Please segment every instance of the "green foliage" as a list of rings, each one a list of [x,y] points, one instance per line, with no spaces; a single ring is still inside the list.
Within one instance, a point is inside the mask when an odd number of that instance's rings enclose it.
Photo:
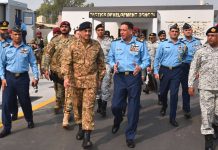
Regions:
[[[63,7],[94,7],[94,3],[86,4],[85,5],[86,0],[44,0],[44,1],[41,5],[39,9],[36,10],[36,15],[38,16],[42,15],[46,17],[47,24],[48,23],[55,23],[60,12],[62,11]]]

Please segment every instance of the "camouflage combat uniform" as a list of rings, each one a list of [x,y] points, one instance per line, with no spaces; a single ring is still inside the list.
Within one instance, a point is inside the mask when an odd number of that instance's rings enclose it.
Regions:
[[[61,67],[61,71],[64,76],[64,79],[71,79],[71,89],[72,93],[67,96],[72,96],[73,102],[74,119],[77,124],[82,124],[82,130],[94,130],[94,107],[97,90],[99,81],[102,81],[105,73],[105,67],[103,50],[98,42],[94,40],[90,40],[90,42],[86,45],[79,39],[77,39],[72,42],[68,48],[68,50],[64,51],[63,56]]]
[[[73,36],[69,35],[69,37],[67,38],[63,38],[62,35],[60,35],[58,36],[53,38],[49,44],[46,47],[44,51],[44,57],[43,62],[44,60],[43,66],[44,70],[48,71],[50,66],[50,70],[53,74],[57,75],[57,77],[60,81],[55,80],[54,83],[54,87],[56,95],[56,105],[59,105],[57,106],[62,107],[64,103],[64,113],[65,111],[70,112],[72,109],[72,100],[67,99],[67,97],[65,100],[65,90],[63,84],[63,78],[61,74],[61,65],[62,55],[64,51],[66,48],[74,38]]]
[[[214,49],[209,44],[205,44],[204,46],[195,53],[194,58],[191,64],[189,75],[189,79],[188,81],[189,87],[193,87],[194,81],[199,74],[199,83],[198,85],[200,97],[201,117],[202,117],[201,132],[204,135],[210,134],[214,134],[214,129],[212,128],[212,124],[218,126],[218,48]]]
[[[103,50],[104,55],[105,59],[105,62],[104,60],[106,67],[106,73],[102,81],[101,89],[100,90],[97,96],[97,100],[98,98],[103,100],[104,101],[109,101],[109,99],[111,95],[110,91],[109,90],[111,83],[111,69],[107,59],[108,53],[110,49],[111,42],[112,40],[108,37],[106,37],[101,40],[97,39],[97,40],[100,44]]]
[[[151,64],[151,68],[153,69],[155,54],[159,44],[159,42],[157,41],[153,43],[150,41],[148,41],[146,42],[148,51],[150,56]]]

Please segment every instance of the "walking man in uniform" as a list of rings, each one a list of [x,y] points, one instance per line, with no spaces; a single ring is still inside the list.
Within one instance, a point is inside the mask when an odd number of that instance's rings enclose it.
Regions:
[[[54,87],[56,95],[56,103],[54,108],[55,114],[59,113],[62,107],[64,106],[64,115],[62,127],[67,129],[69,125],[70,111],[71,113],[72,107],[72,100],[67,97],[65,97],[65,93],[67,96],[67,91],[65,91],[64,86],[64,79],[62,75],[61,74],[61,66],[62,56],[64,51],[68,45],[73,39],[73,36],[69,35],[69,34],[71,30],[70,23],[66,21],[64,21],[60,24],[60,28],[61,34],[53,38],[50,43],[46,46],[44,54],[44,62],[43,67],[45,71],[45,78],[53,80],[54,84]]]
[[[5,47],[9,46],[11,41],[10,36],[8,30],[9,22],[7,21],[3,21],[1,22],[0,23],[0,54],[3,51]],[[15,99],[11,109],[11,115],[12,121],[13,121],[17,120],[18,116],[18,108],[17,97],[16,95],[12,95],[14,96],[13,98]],[[0,81],[0,90],[1,88],[1,79]]]
[[[89,22],[82,22],[79,27],[80,34],[80,38],[72,41],[67,50],[63,52],[63,58],[61,66],[61,71],[64,76],[64,83],[65,89],[71,89],[71,95],[73,100],[73,104],[74,118],[75,122],[79,127],[78,134],[77,132],[76,139],[79,140],[83,140],[82,146],[86,149],[92,146],[92,143],[90,139],[90,135],[94,128],[94,108],[97,91],[98,87],[101,87],[101,82],[105,74],[106,69],[105,68],[104,58],[104,54],[102,49],[99,43],[91,38],[92,32],[92,24]]]
[[[109,63],[108,65],[108,60],[107,58],[109,50],[110,50],[111,40],[108,35],[108,37],[106,37],[104,36],[105,30],[105,28],[103,24],[98,24],[95,29],[97,34],[97,38],[96,40],[100,43],[104,53],[106,69],[106,73],[103,79],[101,87],[97,90],[99,91],[97,96],[96,97],[98,103],[98,107],[97,112],[101,114],[104,118],[106,115],[107,102],[109,101],[111,94],[109,90],[111,83],[111,69]]]
[[[184,38],[180,39],[181,40],[185,43],[188,49],[187,55],[186,56],[182,64],[182,70],[181,81],[182,89],[183,107],[184,115],[186,119],[190,119],[191,117],[190,100],[190,96],[188,93],[188,78],[190,66],[190,64],[197,49],[198,49],[201,47],[201,43],[199,39],[192,36],[193,31],[191,25],[190,25],[186,23],[183,26],[183,28]]]
[[[139,118],[140,103],[141,87],[142,83],[141,76],[141,70],[149,66],[150,62],[149,54],[145,48],[144,43],[136,39],[138,38],[133,37],[133,24],[130,22],[123,22],[120,27],[120,31],[121,39],[116,40],[112,42],[108,57],[110,66],[114,71],[114,91],[112,101],[112,112],[114,116],[114,123],[112,129],[112,134],[116,134],[120,127],[120,123],[122,122],[123,118],[122,114],[123,106],[126,102],[128,96],[128,102],[127,106],[128,112],[127,116],[128,120],[128,123],[125,134],[126,134],[126,143],[128,147],[133,148],[135,147],[135,141],[134,143],[136,133],[137,125]]]
[[[22,32],[19,27],[15,26],[12,30],[12,35],[11,33],[12,41],[9,46],[5,47],[2,53],[0,61],[0,75],[2,82],[3,99],[2,106],[2,117],[3,129],[0,134],[0,138],[3,138],[11,133],[11,104],[15,103],[13,97],[14,95],[18,96],[20,104],[24,114],[24,116],[28,124],[28,128],[34,128],[32,109],[29,92],[29,85],[30,79],[28,73],[29,69],[29,65],[31,66],[34,77],[32,80],[32,87],[37,86],[38,82],[38,69],[36,63],[36,59],[32,50],[29,46],[25,45],[22,41]]]
[[[200,99],[201,117],[202,121],[201,128],[201,132],[205,137],[205,150],[215,150],[213,143],[213,136],[214,132],[216,138],[218,134],[218,27],[212,27],[208,29],[206,33],[207,37],[207,44],[204,45],[201,49],[197,50],[191,63],[188,80],[188,85],[189,89],[188,89],[190,96],[194,96],[194,83],[195,79],[199,79],[198,87],[199,91]]]
[[[179,28],[177,24],[176,24],[172,26],[171,26],[169,31],[169,35],[170,37],[168,40],[161,42],[159,46],[158,47],[155,57],[154,64],[154,70],[155,78],[160,80],[160,98],[162,102],[162,108],[160,112],[163,117],[166,113],[167,105],[167,98],[168,92],[170,89],[170,124],[176,127],[179,125],[176,120],[176,115],[178,98],[178,94],[181,75],[182,72],[181,65],[187,51],[187,47],[186,46],[183,42],[178,39],[178,37],[180,33]]]

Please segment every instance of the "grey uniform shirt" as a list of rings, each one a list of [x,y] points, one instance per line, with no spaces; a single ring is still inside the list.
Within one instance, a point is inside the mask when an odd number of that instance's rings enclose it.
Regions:
[[[108,63],[108,59],[107,59],[110,48],[110,47],[112,40],[112,39],[108,37],[104,37],[103,39],[97,39],[99,38],[95,39],[100,43],[101,47],[103,50],[103,51],[105,58],[105,62]]]
[[[151,64],[152,69],[153,68],[155,55],[157,49],[159,44],[159,42],[157,41],[153,43],[150,41],[148,41],[146,42],[148,50],[150,56]]]
[[[196,51],[193,61],[191,63],[189,75],[188,84],[189,87],[193,87],[194,82],[196,78],[196,75],[199,74],[199,83],[198,87],[199,89],[208,90],[218,90],[218,47],[216,48],[212,48],[209,44],[205,44],[202,48]]]

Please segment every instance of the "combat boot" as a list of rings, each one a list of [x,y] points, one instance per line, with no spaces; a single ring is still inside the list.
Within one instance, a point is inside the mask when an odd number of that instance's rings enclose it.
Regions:
[[[62,126],[64,129],[69,129],[69,125],[70,113],[68,112],[64,112],[64,114]]]
[[[106,113],[107,105],[107,101],[102,101],[101,112],[102,117],[106,117]]]
[[[63,107],[61,105],[57,100],[56,103],[54,107],[54,112],[55,114],[59,114],[61,108]]]
[[[102,103],[102,99],[98,98],[100,99],[97,99],[98,104],[97,113],[100,113],[101,115],[101,109]]]
[[[84,131],[82,129],[82,124],[78,124],[79,129],[77,133],[76,138],[78,140],[82,140],[84,137]]]
[[[213,135],[211,134],[207,134],[209,135],[205,135],[205,150],[214,150],[213,137]]]
[[[87,130],[84,131],[84,136],[82,146],[84,149],[88,149],[88,148],[92,147],[92,142],[90,141],[90,137],[91,131]]]
[[[214,134],[213,137],[214,139],[218,139],[218,125],[217,127],[214,123],[212,126],[214,130]]]

